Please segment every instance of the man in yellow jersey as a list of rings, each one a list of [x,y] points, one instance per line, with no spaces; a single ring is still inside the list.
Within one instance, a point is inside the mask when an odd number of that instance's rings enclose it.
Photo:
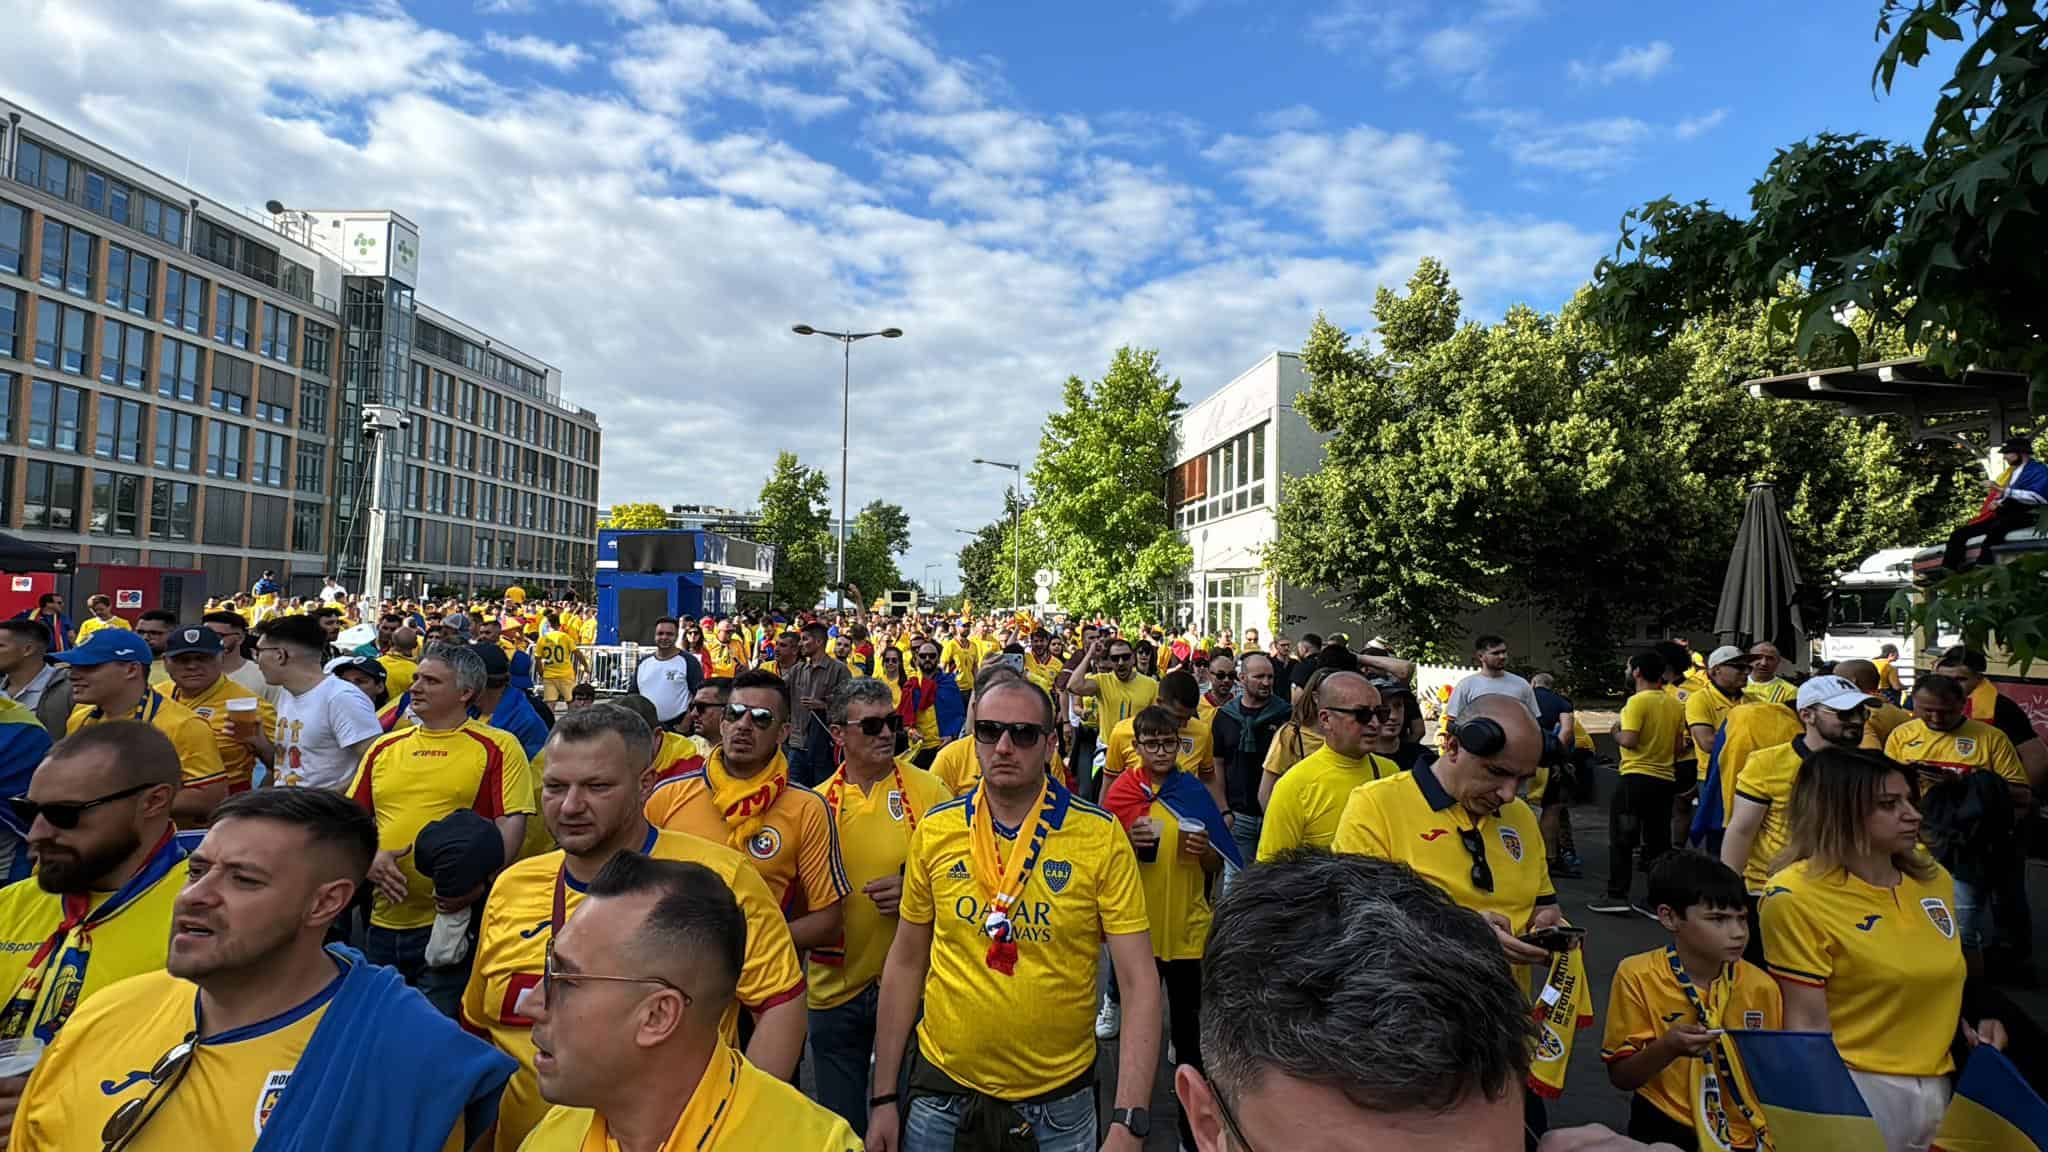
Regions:
[[[189,877],[176,895],[163,967],[123,982],[85,1004],[39,1061],[21,1100],[10,1147],[25,1152],[249,1152],[261,1141],[266,1148],[376,1149],[380,1152],[453,1152],[481,1138],[513,1062],[436,1013],[389,970],[342,946],[323,947],[328,928],[353,904],[376,841],[370,817],[336,793],[307,788],[267,788],[231,797],[185,865]]]
[[[1880,694],[1890,703],[1896,705],[1903,699],[1903,682],[1897,664],[1900,657],[1900,650],[1898,644],[1886,643],[1881,648],[1879,656],[1871,662],[1878,674]]]
[[[558,1105],[522,1144],[528,1152],[582,1152],[589,1149],[662,1149],[717,1152],[857,1152],[861,1143],[844,1121],[803,1097],[795,1087],[755,1066],[731,1046],[721,1030],[743,972],[748,920],[716,873],[696,863],[649,858],[627,850],[618,854],[593,878],[586,896],[556,935],[534,1007],[536,1066],[542,1096]]]
[[[755,670],[735,678],[720,731],[720,743],[699,772],[668,780],[653,790],[646,801],[646,819],[659,828],[692,833],[742,852],[752,861],[785,914],[798,952],[836,945],[843,929],[841,902],[849,891],[830,814],[820,794],[792,783],[782,745],[789,722],[789,688],[776,674]]]
[[[0,889],[0,1041],[49,1043],[80,1004],[116,982],[163,966],[173,902],[185,879],[184,854],[173,839],[169,808],[180,778],[176,753],[162,733],[139,722],[121,721],[95,726],[56,745],[35,775],[25,798],[10,799],[13,820],[25,828],[39,867],[34,876]],[[24,1079],[0,1078],[0,1130],[11,1122]]]
[[[252,785],[252,773],[256,760],[253,752],[237,735],[228,702],[247,699],[254,703],[256,720],[266,731],[275,723],[275,710],[255,692],[221,674],[221,642],[216,632],[204,626],[177,629],[168,639],[164,661],[172,678],[168,690],[172,700],[185,706],[211,727],[225,775],[226,795],[248,790]],[[205,818],[180,816],[186,826],[204,825]]]
[[[544,703],[567,703],[576,684],[587,675],[587,665],[584,656],[566,631],[558,628],[543,634],[535,644],[534,655],[542,681]]]
[[[2030,791],[2027,777],[2011,741],[1991,723],[1965,716],[1966,696],[1960,683],[1946,676],[1928,676],[1916,683],[1912,698],[1914,718],[1895,729],[1887,739],[1884,751],[1889,758],[1918,770],[1922,792],[1952,777],[1988,770],[2006,779],[2018,807],[2025,808]]]
[[[1398,773],[1396,764],[1371,752],[1382,724],[1390,716],[1377,691],[1365,677],[1355,672],[1335,672],[1326,677],[1316,692],[1317,718],[1325,743],[1276,781],[1266,806],[1257,853],[1258,861],[1269,861],[1300,848],[1329,849],[1337,835],[1341,817],[1353,792],[1362,784]]]
[[[856,678],[838,692],[828,710],[832,732],[845,757],[839,768],[819,789],[833,814],[851,893],[844,901],[844,938],[840,948],[813,949],[808,967],[811,1032],[819,1102],[852,1125],[866,1126],[869,1105],[869,1065],[874,1046],[879,981],[896,929],[910,838],[932,808],[953,798],[936,776],[892,755],[901,717],[891,708],[888,685],[872,678]],[[936,656],[937,644],[927,641],[924,646]]]
[[[1883,702],[1842,677],[1821,676],[1802,684],[1796,699],[1802,732],[1789,741],[1754,750],[1742,762],[1720,852],[1722,862],[1744,876],[1753,930],[1744,956],[1753,964],[1765,962],[1760,931],[1756,931],[1756,906],[1787,840],[1791,816],[1791,799],[1801,766],[1811,754],[1828,747],[1855,748],[1863,742],[1870,709]]]
[[[1635,691],[1623,708],[1613,735],[1622,752],[1618,785],[1610,803],[1609,875],[1605,897],[1588,905],[1590,911],[1624,915],[1635,909],[1630,901],[1636,848],[1642,846],[1641,865],[1646,872],[1671,845],[1673,799],[1677,789],[1675,763],[1681,742],[1689,743],[1683,706],[1663,690],[1664,661],[1655,651],[1643,651],[1631,657],[1628,667]]]
[[[1002,678],[977,694],[974,737],[983,775],[975,791],[931,810],[912,838],[895,940],[886,962],[879,1001],[874,1079],[866,1146],[869,1152],[945,1152],[1009,1146],[1004,1135],[1027,1125],[1018,1141],[1047,1152],[1096,1149],[1096,1041],[1091,1031],[1099,951],[1106,941],[1131,1027],[1120,1045],[1114,1110],[1099,1147],[1110,1152],[1137,1152],[1151,1127],[1149,1111],[1161,1026],[1159,988],[1135,856],[1126,834],[1106,812],[1080,801],[1047,774],[1055,714],[1046,694],[1024,680]],[[913,1025],[919,1035],[906,1118],[900,1122],[896,1086]]]
[[[1881,690],[1881,678],[1874,662],[1858,659],[1838,661],[1835,674],[1854,683],[1863,692],[1878,699],[1878,703],[1871,707],[1863,742],[1864,747],[1882,751],[1892,731],[1914,718],[1912,711],[1893,702],[1893,698]]]
[[[1120,636],[1099,638],[1084,651],[1067,679],[1067,692],[1076,697],[1091,700],[1095,705],[1098,731],[1107,732],[1152,704],[1158,696],[1158,682],[1152,677],[1137,671],[1135,648],[1130,641]],[[1073,765],[1083,790],[1090,795],[1098,795],[1106,782],[1094,773],[1092,762]],[[1113,671],[1104,673],[1095,670],[1105,660]]]
[[[2024,708],[2018,702],[1998,691],[1997,685],[1985,676],[1988,665],[1984,653],[1958,644],[1944,650],[1935,669],[1937,674],[1956,680],[1965,692],[1964,716],[1986,723],[2004,733],[2011,743],[2028,778],[2037,789],[2048,788],[2048,749]]]
[[[126,619],[114,614],[112,598],[104,594],[96,594],[88,597],[87,604],[90,614],[79,626],[73,644],[82,644],[97,632],[108,629],[131,630],[131,626]]]
[[[379,661],[385,668],[387,676],[387,689],[395,699],[409,690],[417,669],[419,649],[418,633],[408,625],[402,625],[394,631],[389,647],[380,644]]]
[[[1153,704],[1164,707],[1179,721],[1181,742],[1180,767],[1210,785],[1220,804],[1224,802],[1221,780],[1215,776],[1212,732],[1207,721],[1198,716],[1201,699],[1200,689],[1193,675],[1181,668],[1160,680],[1160,689]],[[1134,721],[1134,717],[1119,721],[1112,727],[1106,746],[1101,785],[1104,791],[1124,772],[1138,766],[1139,755],[1135,747]]]
[[[1024,660],[1024,672],[1028,679],[1050,695],[1054,687],[1054,681],[1060,670],[1059,662],[1051,655],[1051,635],[1043,626],[1036,626],[1030,633]]]
[[[160,688],[166,685],[169,679],[168,671],[163,662],[170,633],[179,625],[177,614],[167,609],[152,609],[139,614],[133,630],[149,647],[152,658],[148,683],[153,688]]]
[[[942,666],[954,672],[962,683],[972,683],[976,676],[982,657],[981,649],[972,636],[972,625],[964,619],[957,626],[954,636],[950,637],[942,647]]]
[[[1695,755],[1698,783],[1705,782],[1722,725],[1731,709],[1744,700],[1743,687],[1748,677],[1749,655],[1736,645],[1722,645],[1707,657],[1705,671],[1688,691],[1683,705],[1687,746]],[[1684,842],[1686,829],[1674,827],[1674,842]]]
[[[1750,648],[1751,661],[1748,678],[1743,689],[1746,698],[1776,704],[1791,704],[1795,697],[1796,689],[1794,685],[1778,677],[1777,673],[1783,660],[1776,645],[1766,640]]]
[[[182,789],[173,800],[173,817],[199,826],[226,794],[230,783],[210,726],[188,708],[150,689],[146,674],[152,660],[147,645],[130,631],[107,629],[75,647],[49,657],[70,666],[74,706],[69,722],[70,733],[116,718],[146,721],[170,738],[178,753],[183,773]]]
[[[613,857],[628,851],[706,865],[731,888],[748,925],[735,1006],[726,1013],[722,1031],[727,1042],[736,1042],[739,1009],[748,1012],[755,1026],[746,1052],[750,1061],[773,1076],[793,1077],[805,1038],[804,975],[780,912],[759,876],[738,852],[685,833],[661,832],[646,824],[639,801],[655,730],[637,711],[606,703],[564,715],[550,734],[543,773],[541,810],[551,836],[562,849],[516,862],[496,878],[480,927],[476,957],[463,999],[462,1022],[521,1063],[501,1103],[495,1149],[513,1152],[546,1112],[535,1077],[532,1027],[547,951],[561,922],[581,904],[590,883]]]
[[[432,877],[422,874],[414,857],[414,841],[427,825],[463,808],[495,822],[501,840],[502,862],[517,859],[535,797],[527,758],[514,736],[470,718],[469,709],[484,688],[484,661],[467,645],[433,645],[422,661],[411,692],[416,724],[374,741],[346,793],[375,817],[379,848],[368,871],[375,894],[364,950],[371,962],[393,966],[447,1015],[455,1016],[468,974],[468,964],[429,964],[428,948],[437,931],[437,909]]]

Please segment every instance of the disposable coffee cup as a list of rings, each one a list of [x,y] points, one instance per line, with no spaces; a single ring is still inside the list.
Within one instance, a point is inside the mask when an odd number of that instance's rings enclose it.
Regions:
[[[32,1036],[0,1040],[0,1079],[26,1077],[38,1064],[45,1047],[42,1041]]]
[[[256,735],[260,720],[260,701],[252,697],[232,698],[225,703],[231,726],[238,737],[250,737]]]

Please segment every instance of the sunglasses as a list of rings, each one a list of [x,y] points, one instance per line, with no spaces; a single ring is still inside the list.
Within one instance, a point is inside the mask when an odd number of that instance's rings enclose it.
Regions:
[[[32,826],[39,815],[55,828],[63,830],[76,829],[85,811],[143,792],[157,785],[151,783],[137,785],[85,802],[63,802],[39,803],[24,796],[9,798],[6,802],[14,816],[24,828]]]
[[[989,720],[976,720],[974,727],[975,740],[980,744],[996,745],[1006,733],[1016,748],[1028,748],[1036,746],[1044,734],[1043,726],[1033,723],[1006,723]]]
[[[150,1088],[144,1096],[126,1102],[117,1108],[104,1124],[101,1132],[102,1152],[117,1152],[130,1144],[149,1119],[153,1117],[188,1071],[196,1048],[196,1031],[191,1031],[158,1060],[149,1074]]]
[[[899,714],[890,713],[885,715],[866,717],[856,722],[850,721],[846,723],[850,726],[855,727],[864,735],[870,737],[878,737],[885,732],[894,733],[901,731],[904,722]]]
[[[1234,672],[1211,672],[1211,678],[1215,681],[1233,681],[1237,679],[1237,674]]]
[[[744,718],[751,719],[753,726],[759,729],[767,729],[775,723],[775,714],[771,709],[759,707],[751,707],[735,702],[726,705],[726,716],[729,721],[735,723]]]
[[[1390,718],[1391,710],[1385,706],[1375,707],[1354,707],[1348,708],[1326,707],[1324,711],[1350,716],[1360,725],[1383,724]]]
[[[693,1003],[693,998],[677,985],[661,977],[610,975],[583,973],[562,973],[558,968],[552,939],[545,954],[541,985],[543,1005],[552,1011],[555,1000],[555,989],[557,985],[569,986],[577,983],[594,982],[655,984],[675,992],[682,997],[686,1008]]]
[[[1114,664],[1131,663],[1135,658],[1133,654],[1126,653],[1124,654],[1115,654],[1108,657],[1110,663]]]
[[[1493,892],[1494,880],[1487,858],[1483,834],[1478,828],[1460,828],[1458,834],[1463,845],[1472,858],[1471,882],[1476,889],[1483,892]]]

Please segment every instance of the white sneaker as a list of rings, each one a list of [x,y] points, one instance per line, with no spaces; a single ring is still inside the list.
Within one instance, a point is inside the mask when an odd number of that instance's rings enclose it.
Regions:
[[[1105,995],[1095,1023],[1095,1034],[1100,1041],[1114,1039],[1119,1035],[1121,1022],[1121,1006],[1116,1002]]]

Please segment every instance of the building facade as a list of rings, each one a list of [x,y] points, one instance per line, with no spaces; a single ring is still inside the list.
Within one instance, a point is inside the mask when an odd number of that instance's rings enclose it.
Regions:
[[[201,568],[213,595],[246,588],[266,568],[308,593],[330,572],[358,588],[367,541],[372,443],[361,427],[366,404],[399,407],[408,422],[388,451],[386,590],[400,594],[434,587],[589,586],[594,566],[600,431],[595,416],[560,399],[560,371],[418,302],[419,231],[396,212],[288,210],[274,201],[258,216],[207,198],[29,112],[0,100],[0,463],[0,527],[26,538],[77,547],[79,561]]]
[[[1240,639],[1247,629],[1257,629],[1262,639],[1346,629],[1344,614],[1310,591],[1289,586],[1264,569],[1264,550],[1276,537],[1276,509],[1286,480],[1319,467],[1327,437],[1311,428],[1294,408],[1294,398],[1309,386],[1297,355],[1276,351],[1211,395],[1183,410],[1177,421],[1172,469],[1167,484],[1169,515],[1194,556],[1191,569],[1164,607],[1167,619],[1213,636],[1227,630]]]

